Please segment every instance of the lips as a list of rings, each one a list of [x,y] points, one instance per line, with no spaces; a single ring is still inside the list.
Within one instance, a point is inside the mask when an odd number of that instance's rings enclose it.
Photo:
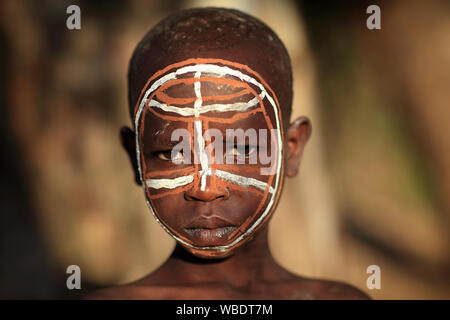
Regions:
[[[201,228],[190,229],[186,229],[187,233],[191,235],[191,237],[199,240],[210,241],[214,241],[220,239],[225,239],[237,228],[232,226],[227,226],[229,227],[223,227],[211,229]]]
[[[216,216],[200,216],[195,219],[188,224],[185,228],[188,229],[199,229],[197,228],[206,229],[212,229],[224,227],[234,226],[233,224],[224,218]]]
[[[194,242],[196,244],[200,246],[209,246],[222,244],[228,237],[236,228],[232,223],[223,218],[216,216],[211,216],[207,217],[201,216],[192,221],[189,225],[184,228],[186,232]]]

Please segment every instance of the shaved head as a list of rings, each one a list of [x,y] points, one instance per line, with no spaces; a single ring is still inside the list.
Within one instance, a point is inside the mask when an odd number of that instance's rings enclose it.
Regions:
[[[217,58],[235,62],[246,65],[260,74],[277,94],[282,112],[283,122],[286,128],[290,118],[292,101],[292,74],[289,56],[285,47],[274,31],[261,21],[251,16],[236,10],[220,8],[197,8],[180,11],[167,17],[150,30],[139,43],[133,53],[130,63],[128,77],[129,100],[130,116],[134,118],[135,107],[141,91],[149,77],[165,66],[191,58]]]

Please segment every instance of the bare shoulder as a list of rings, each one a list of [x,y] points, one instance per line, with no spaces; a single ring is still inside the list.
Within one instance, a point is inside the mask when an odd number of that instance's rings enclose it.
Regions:
[[[306,281],[307,285],[314,294],[316,299],[331,300],[369,300],[372,298],[361,290],[349,284],[341,282],[326,280],[307,279]]]
[[[320,300],[369,300],[372,298],[361,290],[349,284],[343,282],[323,279],[309,278],[287,271],[288,275],[288,289],[284,292],[287,292],[287,299],[297,299]]]

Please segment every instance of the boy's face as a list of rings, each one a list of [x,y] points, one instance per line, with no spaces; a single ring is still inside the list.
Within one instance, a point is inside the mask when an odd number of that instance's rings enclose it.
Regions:
[[[136,155],[140,177],[150,209],[163,228],[189,251],[199,257],[224,257],[251,238],[269,219],[278,201],[283,179],[283,133],[281,112],[276,95],[259,75],[246,66],[218,59],[190,59],[166,67],[152,76],[143,89],[135,109]]]

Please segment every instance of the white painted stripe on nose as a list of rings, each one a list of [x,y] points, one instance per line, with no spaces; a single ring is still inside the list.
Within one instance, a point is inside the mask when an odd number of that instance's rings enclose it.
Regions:
[[[198,150],[198,154],[200,162],[201,168],[200,174],[201,178],[201,185],[200,189],[204,192],[206,185],[206,179],[207,173],[209,168],[208,157],[205,151],[205,141],[203,137],[202,130],[202,121],[200,120],[196,120],[198,121],[194,121],[195,132],[196,138],[197,136]]]
[[[146,184],[148,188],[159,189],[165,188],[168,189],[172,189],[189,184],[189,183],[193,182],[195,176],[191,175],[187,175],[189,176],[181,176],[176,178],[170,179],[146,179]]]
[[[253,178],[241,176],[225,171],[216,169],[215,171],[215,175],[222,179],[227,181],[241,186],[246,187],[252,186],[263,191],[267,188],[267,183],[261,181]],[[274,190],[273,187],[269,186],[269,192],[273,194]]]

